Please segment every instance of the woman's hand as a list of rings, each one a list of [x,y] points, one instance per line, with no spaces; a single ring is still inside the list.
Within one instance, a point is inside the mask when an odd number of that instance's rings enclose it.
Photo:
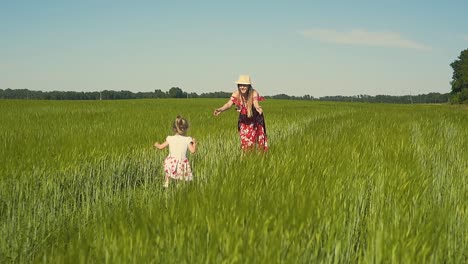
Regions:
[[[222,111],[221,109],[215,109],[213,113],[214,116],[218,116]]]
[[[256,107],[257,112],[261,115],[263,114],[263,111],[261,106],[257,106],[259,107]]]
[[[221,113],[231,108],[233,104],[232,100],[228,100],[228,102],[221,107],[214,110],[213,114],[214,116],[218,116]],[[233,94],[234,96],[234,93]]]

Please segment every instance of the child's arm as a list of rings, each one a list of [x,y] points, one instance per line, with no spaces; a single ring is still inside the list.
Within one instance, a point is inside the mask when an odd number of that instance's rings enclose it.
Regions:
[[[193,154],[194,153],[196,152],[197,144],[196,139],[195,141],[195,137],[194,139],[193,137],[191,142],[188,146],[189,151]]]
[[[161,150],[168,146],[168,142],[166,141],[161,144],[157,142],[156,143],[155,142],[153,146],[156,148],[160,149]]]
[[[234,91],[232,95],[228,102],[221,107],[216,109],[215,110],[213,114],[216,116],[218,116],[218,115],[226,110],[231,108],[233,104],[233,100],[232,102],[231,98],[237,98],[237,95],[238,91]]]

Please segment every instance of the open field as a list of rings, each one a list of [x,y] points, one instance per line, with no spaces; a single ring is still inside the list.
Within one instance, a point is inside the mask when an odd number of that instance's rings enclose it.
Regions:
[[[25,262],[138,263],[142,262],[187,263],[350,263],[466,263],[468,259],[468,109],[441,105],[396,105],[268,100],[262,103],[271,149],[266,155],[241,155],[237,133],[237,112],[230,110],[215,118],[211,112],[227,100],[218,99],[95,101],[56,101],[0,100],[0,247],[0,262]],[[194,182],[162,189],[162,162],[168,151],[155,151],[152,142],[163,141],[171,132],[171,123],[178,113],[191,122],[189,134],[199,141],[199,152],[189,157],[194,171]]]

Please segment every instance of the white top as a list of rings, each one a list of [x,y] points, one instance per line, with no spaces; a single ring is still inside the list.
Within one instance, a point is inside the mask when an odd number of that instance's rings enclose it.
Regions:
[[[186,159],[186,155],[189,144],[193,141],[191,137],[183,136],[177,134],[177,135],[172,136],[168,136],[166,139],[169,145],[169,156],[182,160]]]

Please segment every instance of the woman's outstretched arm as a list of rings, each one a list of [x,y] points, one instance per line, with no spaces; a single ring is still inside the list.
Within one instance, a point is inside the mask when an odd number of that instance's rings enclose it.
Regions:
[[[228,102],[221,107],[214,110],[214,116],[218,116],[218,115],[226,110],[231,108],[233,104],[233,102],[230,98],[228,101]],[[231,97],[232,99],[232,97],[237,98],[237,96],[236,92],[234,92]]]

